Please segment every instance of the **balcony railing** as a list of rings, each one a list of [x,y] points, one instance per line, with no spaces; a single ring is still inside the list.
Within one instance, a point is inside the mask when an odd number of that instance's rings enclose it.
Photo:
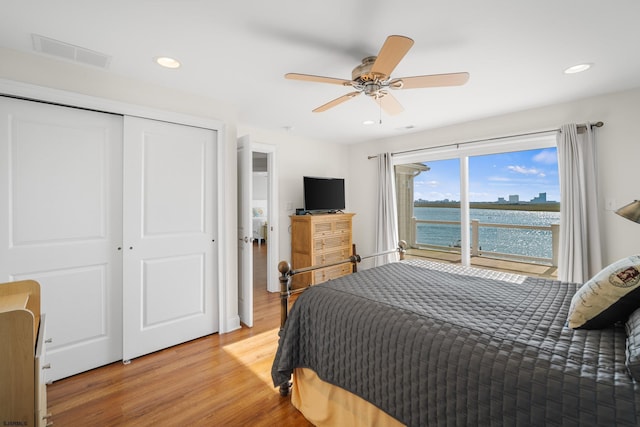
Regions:
[[[479,257],[477,256],[493,257],[503,259],[544,264],[556,267],[558,263],[559,230],[559,224],[552,224],[548,226],[540,226],[508,224],[481,223],[477,220],[471,220],[471,256]],[[480,229],[483,228],[533,230],[546,231],[551,234],[551,257],[539,257],[520,254],[496,252],[482,249],[480,238]],[[459,242],[453,242],[449,246],[431,244],[417,241],[418,231],[418,226],[421,224],[455,226],[460,227],[461,223],[454,221],[419,220],[414,217],[411,220],[412,224],[411,228],[412,236],[410,236],[411,246],[417,248],[425,248],[442,250],[460,252]]]

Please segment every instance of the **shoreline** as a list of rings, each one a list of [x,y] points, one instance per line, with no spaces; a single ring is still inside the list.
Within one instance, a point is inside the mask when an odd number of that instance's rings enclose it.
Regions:
[[[527,211],[537,211],[560,212],[560,203],[556,202],[542,203],[518,203],[512,204],[508,203],[486,202],[470,202],[470,208],[481,209],[506,210]],[[414,207],[452,208],[460,208],[460,202],[414,202]]]

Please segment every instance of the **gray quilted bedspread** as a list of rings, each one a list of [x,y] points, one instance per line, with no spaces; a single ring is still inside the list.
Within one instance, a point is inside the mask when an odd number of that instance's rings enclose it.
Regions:
[[[295,302],[281,336],[271,376],[276,386],[288,381],[294,367],[312,368],[323,380],[361,396],[405,424],[413,426],[468,426],[501,425],[544,426],[638,425],[640,403],[640,389],[628,374],[625,364],[625,330],[621,327],[598,330],[571,330],[565,326],[568,307],[577,285],[544,279],[528,278],[520,283],[441,271],[401,262],[363,271],[310,288]]]

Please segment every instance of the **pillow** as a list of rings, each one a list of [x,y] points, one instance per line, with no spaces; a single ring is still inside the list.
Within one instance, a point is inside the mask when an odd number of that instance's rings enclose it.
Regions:
[[[626,344],[626,365],[629,372],[632,377],[637,380],[640,380],[640,309],[634,311],[630,316],[625,325],[627,337]]]
[[[640,307],[640,255],[633,255],[615,262],[606,267],[578,289],[572,299],[569,311],[568,322],[569,327],[576,329],[596,329],[608,327],[619,321],[625,321],[630,314]]]
[[[253,209],[253,216],[256,217],[262,217],[264,216],[264,212],[263,208],[255,207]]]

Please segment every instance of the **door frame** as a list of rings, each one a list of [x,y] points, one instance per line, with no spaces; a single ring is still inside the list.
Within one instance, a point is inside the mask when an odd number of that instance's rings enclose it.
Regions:
[[[262,143],[252,142],[249,134],[238,138],[237,153],[245,154],[252,158],[253,153],[262,153],[267,155],[267,222],[268,226],[266,240],[267,248],[267,291],[272,292],[278,292],[280,287],[276,264],[279,256],[278,221],[279,217],[278,200],[278,177],[276,155],[276,146]],[[238,248],[238,284],[239,304],[243,308],[238,310],[244,316],[243,323],[252,328],[254,307],[253,302],[253,257],[251,253],[244,257]],[[250,227],[251,207],[251,196],[253,192],[253,169],[251,163],[238,175],[238,230],[242,228],[245,236],[237,235],[239,245],[246,245],[245,237],[251,235],[250,231],[244,229]],[[238,156],[238,163],[244,164],[243,160]],[[245,207],[245,197],[249,203]],[[244,211],[240,211],[240,207],[244,207]],[[249,238],[250,243],[253,238]]]
[[[227,188],[230,184],[227,177],[227,137],[225,123],[217,119],[198,117],[186,114],[161,110],[114,100],[87,95],[83,94],[0,78],[0,94],[34,101],[47,102],[73,107],[84,108],[109,113],[133,116],[211,129],[217,131],[217,182],[218,198],[216,202],[218,213],[218,219],[214,233],[217,237],[218,251],[218,275],[217,279],[219,314],[219,333],[226,333],[240,328],[240,322],[237,310],[237,298],[232,300],[236,295],[236,289],[233,285],[231,278],[231,272],[228,267],[229,247],[229,234],[226,225],[233,214],[227,214],[228,197]],[[235,240],[231,243],[235,250]]]
[[[279,258],[278,229],[279,231],[278,188],[278,178],[276,151],[276,146],[274,145],[255,142],[251,142],[251,153],[256,152],[266,154],[267,158],[268,195],[267,208],[268,212],[267,217],[267,243],[268,247],[267,256],[267,290],[270,292],[279,292],[279,286],[278,273],[276,268]]]

